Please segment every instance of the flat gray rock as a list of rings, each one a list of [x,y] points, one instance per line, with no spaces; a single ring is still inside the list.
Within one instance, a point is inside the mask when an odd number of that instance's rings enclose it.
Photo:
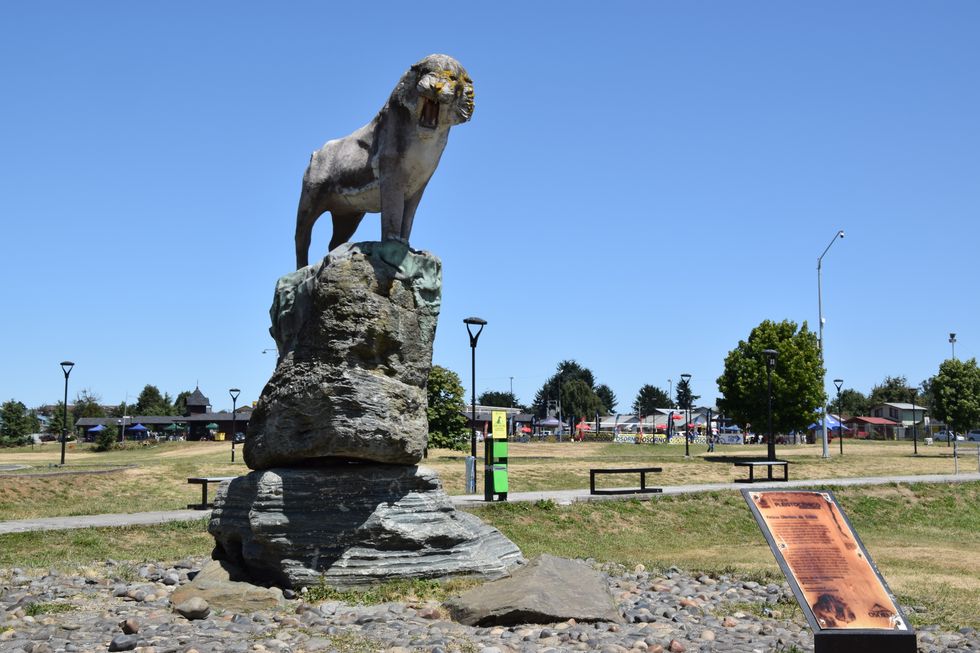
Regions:
[[[180,607],[192,598],[203,599],[210,607],[238,613],[248,613],[260,610],[283,608],[285,604],[282,590],[276,587],[262,587],[246,582],[244,574],[226,562],[213,560],[201,569],[191,582],[181,586],[172,593],[170,601],[180,612]]]
[[[394,579],[441,578],[456,576],[501,577],[524,561],[518,548],[497,530],[469,514],[455,509],[434,471],[422,467],[360,463],[337,463],[326,467],[282,468],[253,472],[220,486],[208,529],[217,543],[212,557],[229,562],[244,572],[251,581],[297,588],[324,583],[337,588],[360,587]]]
[[[447,601],[446,605],[454,620],[467,625],[484,627],[498,625],[505,626],[528,623],[548,624],[574,619],[578,622],[606,621],[619,623],[623,620],[601,574],[583,562],[542,554],[523,567],[515,570],[510,577],[493,581],[477,587]]]
[[[278,345],[279,361],[250,418],[244,449],[244,459],[252,470],[288,466],[329,458],[408,465],[420,462],[428,436],[426,385],[431,364],[432,348],[441,301],[441,262],[434,256],[394,241],[345,244],[332,251],[323,261],[280,278],[271,310],[272,334]]]

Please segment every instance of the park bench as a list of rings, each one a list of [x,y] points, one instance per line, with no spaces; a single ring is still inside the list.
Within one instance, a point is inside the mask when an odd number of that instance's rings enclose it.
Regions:
[[[229,481],[238,477],[234,476],[225,476],[223,477],[189,477],[186,481],[190,484],[200,484],[202,487],[202,500],[200,504],[188,504],[188,509],[196,509],[205,510],[214,506],[208,499],[208,486],[211,484],[221,483],[225,481]]]
[[[736,481],[752,483],[752,482],[765,480],[772,481],[788,481],[788,468],[789,462],[784,460],[741,460],[733,462],[736,467],[748,467],[750,476],[746,479],[736,479]],[[767,467],[767,479],[755,478],[754,473],[754,468],[762,466]],[[783,467],[783,478],[773,478],[773,467]]]
[[[594,495],[601,494],[625,494],[648,493],[657,493],[662,492],[662,488],[648,488],[646,485],[646,474],[663,472],[661,467],[645,467],[643,468],[604,468],[590,469],[590,494]],[[640,486],[638,489],[634,488],[596,489],[596,475],[603,474],[636,474],[637,472],[640,476]]]

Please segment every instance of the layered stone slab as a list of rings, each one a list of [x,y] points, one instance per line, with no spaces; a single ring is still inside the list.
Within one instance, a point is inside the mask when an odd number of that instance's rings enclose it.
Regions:
[[[256,581],[297,588],[324,582],[337,588],[358,587],[398,578],[442,578],[464,575],[491,579],[501,577],[524,561],[518,548],[497,530],[469,514],[455,510],[434,471],[417,466],[358,463],[336,463],[328,466],[304,468],[279,468],[253,472],[221,486],[208,528],[217,542],[213,557],[236,565]]]

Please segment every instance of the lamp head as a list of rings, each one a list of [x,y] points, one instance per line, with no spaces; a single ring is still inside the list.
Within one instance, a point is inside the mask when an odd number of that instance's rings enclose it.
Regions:
[[[480,334],[483,328],[488,323],[484,319],[477,317],[468,317],[463,320],[470,338],[471,347],[475,348]],[[479,328],[475,334],[471,331],[470,325],[479,326]]]
[[[844,238],[845,234],[844,230],[839,230],[838,233],[838,237],[842,239]]]
[[[956,341],[956,333],[951,332],[949,335],[949,342],[952,343]]]
[[[66,377],[69,375],[73,368],[74,363],[70,361],[61,361],[60,365]]]
[[[774,349],[767,349],[762,352],[766,357],[767,366],[771,369],[775,365],[776,359],[778,355],[778,351]]]
[[[680,375],[681,379],[685,382],[689,382],[690,379],[692,375],[687,373],[685,373]]]
[[[838,392],[839,393],[840,393],[843,383],[843,379],[834,379],[833,383],[834,383]]]
[[[236,388],[231,388],[230,390],[229,388],[229,393],[234,402],[238,397],[240,393],[240,389]]]

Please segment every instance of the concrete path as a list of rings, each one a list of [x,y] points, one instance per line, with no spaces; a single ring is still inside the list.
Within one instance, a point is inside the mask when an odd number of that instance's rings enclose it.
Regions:
[[[560,505],[568,505],[574,502],[634,499],[650,499],[661,496],[744,489],[769,489],[892,484],[897,483],[950,483],[980,481],[980,473],[963,473],[958,475],[944,474],[891,477],[872,477],[796,480],[786,482],[724,483],[693,485],[664,486],[661,494],[590,495],[588,489],[511,493],[507,499],[512,502],[535,502],[548,499]],[[34,531],[158,524],[173,521],[188,521],[210,517],[211,510],[179,510],[173,511],[44,518],[0,522],[0,534]],[[482,495],[461,495],[450,497],[457,507],[473,507],[486,504]],[[652,482],[656,476],[650,476]]]

